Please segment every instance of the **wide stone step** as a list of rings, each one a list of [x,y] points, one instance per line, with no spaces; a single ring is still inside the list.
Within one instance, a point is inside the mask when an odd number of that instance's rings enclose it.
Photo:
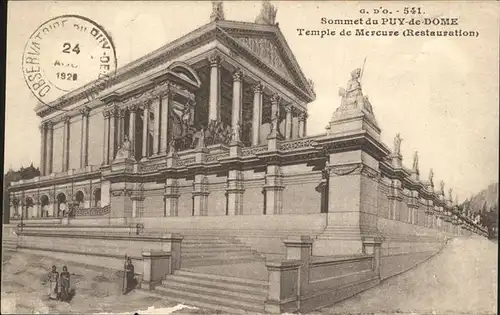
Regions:
[[[196,284],[188,284],[175,281],[171,281],[162,285],[164,288],[195,293],[225,297],[231,297],[238,300],[250,303],[262,304],[265,302],[267,295],[262,293],[256,294],[241,291],[229,290],[222,286],[216,288],[212,288],[204,286],[200,286]]]
[[[189,260],[196,260],[211,259],[215,258],[224,259],[247,258],[261,258],[256,253],[249,251],[237,251],[235,252],[211,252],[195,253],[197,252],[191,253],[182,253],[180,258],[184,261]]]
[[[210,294],[183,291],[179,291],[174,289],[167,288],[163,286],[160,286],[155,289],[158,291],[164,292],[169,297],[173,296],[177,299],[182,299],[183,302],[187,304],[191,303],[195,305],[196,301],[199,301],[209,303],[216,303],[221,305],[221,306],[249,311],[254,312],[264,312],[264,303],[256,302],[255,303],[232,299],[233,298],[227,298]]]
[[[240,263],[263,262],[266,260],[260,257],[254,257],[232,258],[231,259],[225,258],[215,257],[211,258],[198,259],[194,258],[195,259],[183,260],[181,264],[183,268],[184,267],[191,267],[210,266],[217,265],[234,264]]]
[[[181,247],[182,249],[189,248],[200,248],[209,247],[211,248],[226,247],[230,246],[235,247],[239,247],[248,248],[248,246],[244,244],[238,243],[218,242],[213,242],[197,243],[199,242],[193,243],[186,243],[182,242]]]
[[[188,297],[184,296],[179,296],[175,294],[169,294],[163,291],[156,290],[152,291],[140,290],[135,290],[138,292],[149,296],[153,296],[159,298],[165,298],[171,301],[185,304],[190,306],[194,306],[205,309],[217,311],[221,311],[225,312],[229,314],[249,314],[249,312],[242,309],[231,307],[226,306],[216,303],[214,303],[208,299],[192,299]],[[250,314],[264,314],[264,309],[256,311],[250,311]]]
[[[250,279],[238,277],[227,276],[215,274],[195,272],[195,271],[181,269],[175,271],[175,275],[183,276],[193,278],[204,280],[215,280],[220,282],[253,286],[258,287],[263,287],[267,289],[269,285],[267,281],[262,280]]]
[[[262,284],[257,284],[250,282],[232,282],[228,281],[220,280],[216,278],[211,279],[205,278],[207,279],[198,278],[190,276],[173,274],[174,275],[168,275],[166,279],[162,280],[162,284],[167,286],[171,283],[180,283],[190,285],[194,285],[200,287],[205,287],[215,289],[219,289],[235,291],[255,295],[267,295],[268,288]]]
[[[181,254],[188,253],[203,253],[210,252],[214,253],[225,252],[245,252],[243,251],[251,252],[251,250],[247,248],[227,245],[228,246],[220,247],[205,247],[185,248],[181,249]]]

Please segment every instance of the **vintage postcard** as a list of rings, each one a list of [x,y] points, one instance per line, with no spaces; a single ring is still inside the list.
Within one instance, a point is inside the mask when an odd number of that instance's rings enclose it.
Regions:
[[[1,300],[1,314],[497,314],[499,82],[500,3],[493,1],[420,2],[382,1],[9,1],[7,5],[6,73],[4,169]]]

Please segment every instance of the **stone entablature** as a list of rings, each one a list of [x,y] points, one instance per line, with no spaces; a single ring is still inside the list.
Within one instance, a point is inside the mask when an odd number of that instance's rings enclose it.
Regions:
[[[245,58],[267,73],[274,81],[278,82],[294,93],[299,100],[307,103],[314,100],[314,93],[310,84],[303,74],[278,27],[274,25],[260,25],[253,23],[238,22],[232,21],[216,20],[168,44],[152,53],[129,64],[117,70],[116,74],[110,80],[102,82],[93,82],[62,97],[47,106],[41,104],[36,108],[37,114],[43,117],[53,112],[53,108],[64,108],[83,100],[91,93],[97,93],[100,97],[105,96],[101,93],[101,89],[95,87],[102,84],[108,92],[114,87],[124,86],[126,81],[159,68],[168,61],[179,57],[198,47],[208,44],[215,39],[227,46],[241,58]],[[275,44],[273,61],[284,56],[281,63],[288,68],[286,72],[292,77],[283,76],[283,71],[275,70],[262,60],[267,60],[264,55],[259,55],[247,45],[246,41],[241,41],[236,38],[241,35],[262,37],[268,35]]]

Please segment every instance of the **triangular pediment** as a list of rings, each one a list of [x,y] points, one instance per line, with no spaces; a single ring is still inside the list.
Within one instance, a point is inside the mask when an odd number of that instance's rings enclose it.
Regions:
[[[239,35],[234,37],[239,43],[243,45],[257,55],[260,59],[282,75],[284,76],[292,82],[296,83],[285,63],[279,49],[275,43],[271,38],[267,38],[262,36],[248,35]]]
[[[219,21],[217,26],[233,39],[241,46],[256,56],[261,61],[285,79],[296,86],[303,91],[313,100],[315,97],[312,87],[300,68],[296,60],[283,35],[277,26],[271,25],[261,25],[253,23],[226,21]]]

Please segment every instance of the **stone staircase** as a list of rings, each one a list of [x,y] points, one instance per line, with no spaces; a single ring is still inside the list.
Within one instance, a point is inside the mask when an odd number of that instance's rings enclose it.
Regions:
[[[182,233],[183,237],[181,248],[181,267],[185,269],[190,267],[194,267],[248,262],[263,261],[266,259],[256,251],[234,238],[229,236],[213,235],[188,234]]]
[[[245,271],[248,265],[264,266],[265,258],[257,252],[233,237],[215,234],[203,234],[184,231],[179,231],[183,236],[181,247],[181,269],[166,277],[154,290],[146,293],[159,297],[185,304],[215,311],[220,311],[231,314],[264,313],[264,303],[267,297],[268,287],[267,275],[265,280],[252,278],[252,276],[247,274],[242,277],[240,271]]]
[[[213,274],[201,273],[181,269],[168,276],[163,280],[161,285],[157,286],[154,291],[155,295],[159,296],[163,296],[167,299],[202,308],[221,311],[233,314],[264,313],[264,303],[267,297],[268,285],[268,281],[240,278]]]
[[[2,240],[2,249],[6,251],[17,251],[17,240],[12,238],[5,238],[3,239]]]

